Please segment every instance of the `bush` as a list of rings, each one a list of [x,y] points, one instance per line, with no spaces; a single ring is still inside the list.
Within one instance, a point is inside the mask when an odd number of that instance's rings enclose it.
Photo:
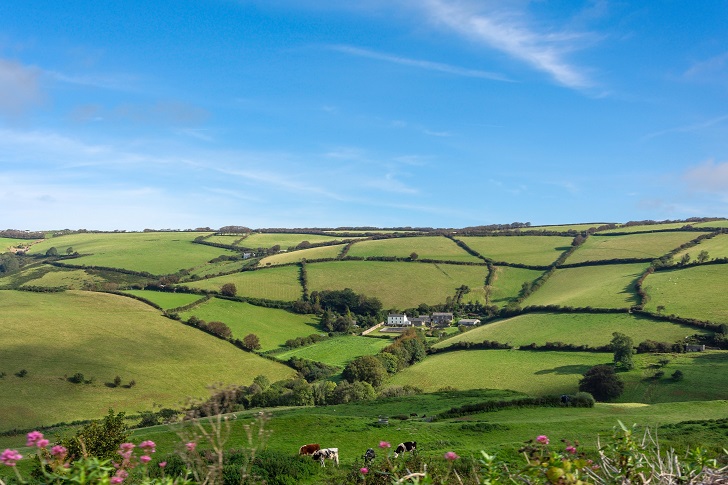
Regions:
[[[624,391],[624,384],[616,374],[614,368],[608,365],[597,365],[588,370],[579,382],[579,390],[590,393],[597,401],[607,401],[618,397]]]
[[[592,395],[588,392],[577,392],[571,399],[571,404],[575,407],[589,407],[589,408],[593,407],[596,401]]]
[[[85,380],[83,373],[77,372],[72,376],[67,378],[68,381],[72,383],[78,384],[83,383]]]
[[[14,374],[18,377],[21,378],[25,377],[28,373],[29,372],[25,369],[21,369],[21,370]]]
[[[672,380],[677,381],[679,381],[683,379],[684,377],[683,371],[677,370],[673,372],[671,376]]]
[[[116,459],[118,456],[117,452],[120,444],[129,440],[129,434],[124,419],[125,413],[116,414],[110,409],[106,417],[101,421],[95,421],[86,425],[76,433],[74,437],[60,439],[59,444],[67,448],[69,457],[74,460],[82,457],[84,447],[87,454],[102,459]]]

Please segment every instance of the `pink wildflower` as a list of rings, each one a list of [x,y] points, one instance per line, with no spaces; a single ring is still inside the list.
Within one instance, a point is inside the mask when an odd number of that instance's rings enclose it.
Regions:
[[[51,455],[58,457],[65,457],[67,453],[67,449],[61,445],[57,445],[51,448]]]
[[[149,453],[154,453],[156,450],[156,445],[153,441],[149,440],[147,440],[140,443],[139,446],[141,448],[146,452]]]
[[[27,434],[27,441],[26,446],[31,447],[29,446],[34,446],[37,442],[38,440],[43,439],[43,435],[41,432],[37,431],[32,431]]]
[[[0,456],[0,460],[3,464],[11,467],[16,465],[16,462],[22,459],[22,455],[21,455],[15,450],[6,449]]]
[[[147,455],[143,455],[139,457],[140,462],[144,464],[149,463],[147,462],[151,461],[151,457]]]
[[[391,444],[388,442],[384,441],[380,441],[379,446],[379,447],[384,449],[385,448],[391,448]]]
[[[573,446],[567,446],[565,450],[567,452],[571,454],[575,454],[577,451],[575,447]]]
[[[40,448],[44,448],[48,446],[50,442],[46,439],[39,439],[36,444]]]
[[[197,443],[192,441],[193,442],[190,442],[186,443],[186,447],[187,451],[191,452],[194,451],[197,445]]]
[[[363,467],[361,468],[360,469],[360,473],[365,474],[367,474],[369,470],[367,469],[369,468]]]
[[[447,452],[446,452],[444,456],[448,461],[454,461],[458,459],[459,457],[455,452],[451,451]]]
[[[110,483],[115,485],[123,483],[124,479],[124,478],[116,476],[115,476],[111,478]]]
[[[136,445],[133,443],[128,442],[126,443],[122,443],[120,446],[120,451],[129,452],[127,451],[132,451],[135,447]]]
[[[167,462],[165,461],[161,462],[159,464],[160,469],[161,468],[165,468],[167,464]]]
[[[537,442],[541,444],[548,445],[549,443],[549,439],[547,436],[543,435],[539,435],[536,439]]]

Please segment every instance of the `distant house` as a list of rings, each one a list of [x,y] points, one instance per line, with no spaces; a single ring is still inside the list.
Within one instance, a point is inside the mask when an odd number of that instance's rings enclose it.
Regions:
[[[409,320],[414,327],[426,327],[430,326],[431,322],[431,318],[428,314],[423,316],[415,317],[410,318]]]
[[[409,320],[406,314],[388,314],[387,321],[387,326],[401,327],[410,326],[413,324]]]
[[[432,313],[431,317],[432,327],[441,327],[450,326],[453,321],[453,313],[436,312]]]
[[[460,319],[458,322],[458,326],[476,326],[480,324],[482,322],[478,319]]]
[[[686,345],[685,350],[687,352],[700,352],[705,351],[705,345]]]

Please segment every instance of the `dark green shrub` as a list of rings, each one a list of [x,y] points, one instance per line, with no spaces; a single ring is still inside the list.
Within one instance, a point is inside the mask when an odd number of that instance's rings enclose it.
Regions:
[[[83,373],[77,372],[72,376],[67,378],[68,381],[72,383],[78,384],[83,383],[85,380]]]
[[[677,370],[671,375],[671,378],[675,381],[679,381],[683,379],[684,377],[683,371]]]
[[[571,399],[571,404],[575,407],[589,407],[589,408],[593,407],[596,401],[592,395],[588,392],[577,392]]]

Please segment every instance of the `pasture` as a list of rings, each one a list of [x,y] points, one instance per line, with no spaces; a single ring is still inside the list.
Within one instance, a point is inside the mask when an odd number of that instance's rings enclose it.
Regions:
[[[245,241],[244,236],[238,234],[234,235],[220,235],[216,234],[205,238],[204,241],[207,242],[227,245],[231,246],[235,246],[239,244],[241,240]]]
[[[641,273],[648,267],[648,262],[638,264],[620,264],[596,266],[589,266],[556,270],[546,282],[523,302],[522,306],[555,304],[564,306],[606,308],[627,308],[639,303],[635,290],[634,283]]]
[[[679,269],[656,272],[646,278],[643,285],[644,290],[650,297],[644,309],[656,312],[658,306],[664,307],[663,313],[668,315],[673,314],[687,318],[694,318],[719,323],[728,323],[728,308],[726,304],[726,288],[728,288],[728,266],[721,264],[711,264]]]
[[[202,278],[221,274],[222,273],[229,273],[239,271],[243,268],[254,264],[249,260],[234,260],[232,261],[221,261],[213,263],[207,262],[204,264],[190,269],[188,276],[183,276],[182,281],[193,281],[198,278]]]
[[[252,271],[245,271],[198,281],[184,283],[185,286],[204,290],[217,291],[226,283],[234,283],[237,289],[237,295],[246,297],[285,301],[294,301],[301,298],[303,291],[299,279],[299,266],[284,266],[282,267],[274,267]]]
[[[147,272],[157,275],[174,273],[180,270],[197,266],[223,254],[235,254],[234,252],[218,248],[192,243],[195,237],[206,234],[193,232],[145,232],[143,233],[85,233],[65,235],[48,239],[33,246],[29,252],[33,254],[44,254],[50,247],[55,247],[60,255],[65,255],[68,248],[79,253],[89,255],[66,261],[71,264],[119,268]]]
[[[45,265],[43,266],[30,268],[19,275],[25,282],[20,286],[35,286],[49,288],[55,288],[64,287],[68,289],[83,289],[90,285],[105,283],[105,279],[97,275],[93,275],[84,270],[78,269],[57,268]]]
[[[377,240],[368,240],[357,242],[350,248],[348,255],[354,257],[387,257],[409,258],[411,253],[415,252],[419,259],[428,259],[440,261],[454,261],[483,262],[478,258],[469,254],[451,240],[442,236],[421,236],[419,237],[407,237]]]
[[[495,276],[492,281],[491,296],[490,294],[489,304],[501,307],[505,306],[511,301],[516,299],[519,295],[524,282],[532,282],[542,275],[543,271],[501,266],[494,266],[495,272]]]
[[[7,373],[0,381],[0,426],[3,430],[53,424],[65,421],[98,418],[110,409],[132,413],[152,409],[153,404],[176,408],[189,397],[201,397],[207,394],[206,386],[216,381],[247,385],[256,375],[265,374],[273,381],[292,375],[292,371],[285,366],[240,350],[226,342],[161,316],[157,310],[136,300],[111,294],[72,291],[48,294],[0,290],[0,329],[4,335],[0,343],[0,372]],[[79,372],[91,383],[74,384],[65,379]],[[116,376],[121,376],[122,387],[108,387]],[[24,369],[28,374],[20,378],[15,374]],[[137,384],[128,388],[132,379]]]
[[[125,290],[123,293],[142,298],[160,306],[162,309],[167,310],[189,305],[197,301],[201,301],[205,298],[199,295],[180,293],[143,290]]]
[[[247,248],[270,248],[277,245],[284,249],[295,247],[303,241],[307,241],[311,244],[335,241],[343,241],[347,239],[357,239],[355,238],[344,238],[314,234],[277,233],[252,233],[237,245]]]
[[[728,235],[724,234],[721,234],[714,237],[702,241],[697,245],[680,252],[675,255],[674,260],[678,261],[682,258],[684,254],[689,254],[691,263],[695,261],[699,253],[704,250],[708,252],[708,256],[709,260],[728,257]]]
[[[444,303],[448,297],[454,297],[456,289],[464,284],[472,288],[483,287],[488,267],[479,266],[399,262],[361,261],[337,261],[335,262],[312,263],[307,265],[309,291],[338,290],[349,288],[358,293],[379,298],[385,308],[411,308],[423,303],[431,304]]]
[[[299,262],[304,259],[309,260],[330,258],[328,259],[334,259],[340,254],[344,247],[342,243],[341,245],[324,246],[275,254],[264,258],[259,262],[258,266],[262,267],[270,265],[274,266],[283,264]]]
[[[568,344],[598,346],[609,344],[613,332],[621,332],[631,337],[635,345],[647,339],[663,342],[683,341],[686,335],[711,333],[706,331],[668,322],[658,321],[630,314],[604,314],[582,313],[575,314],[531,313],[485,324],[434,345],[435,348],[443,348],[461,341],[468,342],[480,342],[488,340],[519,346],[535,343],[541,346],[547,342],[562,342]]]
[[[716,228],[724,228],[728,227],[728,219],[722,219],[720,220],[691,224],[695,227]]]
[[[262,347],[261,351],[277,349],[288,339],[307,336],[316,333],[323,333],[319,326],[319,318],[312,315],[299,315],[280,309],[260,307],[245,303],[215,298],[213,298],[180,315],[183,320],[187,320],[190,316],[194,316],[207,322],[220,321],[228,325],[232,331],[233,338],[243,339],[247,335],[251,333],[258,335]]]
[[[563,225],[553,225],[531,226],[525,230],[533,230],[540,231],[538,230],[551,231],[563,232],[570,231],[585,231],[591,228],[596,228],[604,225],[609,223],[599,222],[592,223],[569,224]]]
[[[34,243],[34,240],[12,238],[0,237],[0,253],[9,252],[10,248],[17,247],[24,247],[29,246]]]
[[[602,231],[599,231],[599,234],[618,233],[624,233],[645,232],[675,229],[679,229],[687,225],[692,225],[698,227],[698,225],[684,222],[680,222],[678,223],[646,224],[642,225],[620,226],[614,229],[610,229]]]
[[[464,236],[455,238],[463,241],[466,245],[483,256],[498,262],[504,262],[540,266],[547,266],[551,264],[565,251],[571,247],[572,237],[553,236]]]
[[[392,342],[385,339],[373,338],[358,336],[344,336],[325,340],[316,344],[289,350],[282,353],[278,353],[274,356],[279,360],[286,361],[292,357],[308,359],[343,368],[349,362],[357,357],[365,355],[373,355],[377,353]]]
[[[597,261],[628,258],[658,258],[683,244],[696,238],[703,233],[697,232],[667,232],[665,233],[654,233],[632,234],[620,236],[606,236],[592,235],[567,259],[566,264],[580,263],[587,261]]]

